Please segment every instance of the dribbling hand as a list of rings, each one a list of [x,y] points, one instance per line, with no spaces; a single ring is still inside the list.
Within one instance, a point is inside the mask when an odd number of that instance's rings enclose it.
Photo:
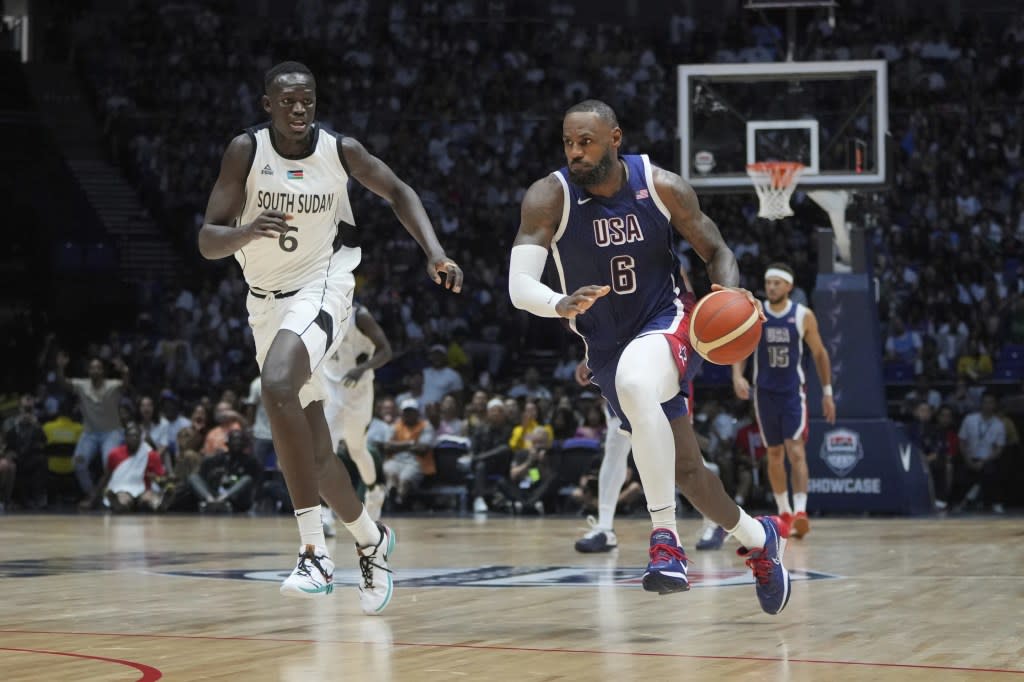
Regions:
[[[441,285],[455,293],[461,292],[464,277],[462,269],[458,266],[456,262],[447,256],[443,256],[433,259],[428,259],[427,273],[436,284]],[[442,272],[445,276],[443,280],[441,276]]]
[[[242,227],[250,234],[252,239],[263,238],[268,238],[279,239],[282,234],[286,233],[289,229],[287,222],[294,216],[277,211],[266,210],[261,213],[250,223]]]
[[[766,315],[765,315],[762,302],[756,298],[754,296],[750,291],[740,287],[727,287],[717,284],[712,284],[711,287],[712,291],[730,290],[739,292],[744,294],[758,312],[761,321],[763,322],[767,320]]]
[[[611,291],[609,286],[588,285],[579,288],[573,294],[563,297],[555,306],[556,311],[560,316],[571,319],[586,312],[595,303],[597,299],[606,295]]]

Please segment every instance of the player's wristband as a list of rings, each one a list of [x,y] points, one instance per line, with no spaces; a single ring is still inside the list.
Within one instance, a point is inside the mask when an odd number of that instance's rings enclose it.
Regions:
[[[823,395],[829,397],[833,396],[833,389],[831,384],[827,384],[822,387],[822,391]]]

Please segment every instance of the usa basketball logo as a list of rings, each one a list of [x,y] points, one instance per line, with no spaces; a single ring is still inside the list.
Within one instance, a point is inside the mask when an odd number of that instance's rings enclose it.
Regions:
[[[820,452],[821,457],[829,468],[839,477],[845,477],[857,464],[863,457],[863,446],[858,433],[848,429],[836,429],[825,433]]]

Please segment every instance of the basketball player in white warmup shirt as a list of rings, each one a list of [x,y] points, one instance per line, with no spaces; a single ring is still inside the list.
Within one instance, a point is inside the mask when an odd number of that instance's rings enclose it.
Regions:
[[[334,564],[326,548],[320,510],[321,496],[336,511],[355,540],[363,579],[359,589],[363,612],[377,614],[391,601],[393,583],[387,560],[396,543],[392,530],[371,519],[356,495],[346,470],[336,456],[322,404],[328,393],[322,363],[336,351],[352,315],[353,272],[362,257],[346,186],[350,177],[389,202],[398,219],[425,252],[429,277],[454,292],[461,291],[463,275],[458,265],[444,253],[418,195],[387,166],[351,137],[340,135],[315,122],[316,82],[308,68],[297,62],[283,62],[267,71],[262,105],[271,120],[234,138],[225,152],[197,243],[204,258],[217,259],[235,255],[249,288],[247,303],[261,374],[262,395],[279,461],[295,511],[301,541],[296,568],[280,587],[283,595],[309,597],[332,593]]]
[[[367,309],[356,303],[354,314],[349,317],[349,325],[340,346],[324,363],[324,371],[328,381],[329,392],[324,404],[324,410],[334,446],[344,440],[349,455],[356,466],[366,489],[365,506],[373,521],[379,521],[386,492],[383,482],[378,481],[375,463],[367,446],[367,433],[372,417],[374,394],[374,370],[389,362],[392,357],[392,349],[384,332]],[[323,511],[325,530],[328,536],[333,535],[333,514],[326,506]]]

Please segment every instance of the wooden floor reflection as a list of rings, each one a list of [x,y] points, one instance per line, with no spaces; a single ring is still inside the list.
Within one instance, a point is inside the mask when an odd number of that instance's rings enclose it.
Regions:
[[[361,615],[355,588],[355,552],[343,537],[334,544],[340,587],[328,598],[310,602],[288,600],[278,595],[278,583],[288,571],[296,543],[295,523],[287,517],[0,516],[0,681],[48,680],[640,680],[965,680],[1024,679],[1024,555],[1021,519],[816,520],[808,538],[790,543],[785,562],[797,578],[789,607],[775,618],[759,612],[750,576],[730,547],[714,553],[690,552],[694,590],[660,598],[639,588],[649,526],[640,519],[618,523],[619,549],[609,555],[581,556],[571,548],[583,525],[578,519],[394,518],[399,541],[392,563],[398,580],[394,601],[382,618]],[[692,547],[697,521],[682,521],[681,530]]]

